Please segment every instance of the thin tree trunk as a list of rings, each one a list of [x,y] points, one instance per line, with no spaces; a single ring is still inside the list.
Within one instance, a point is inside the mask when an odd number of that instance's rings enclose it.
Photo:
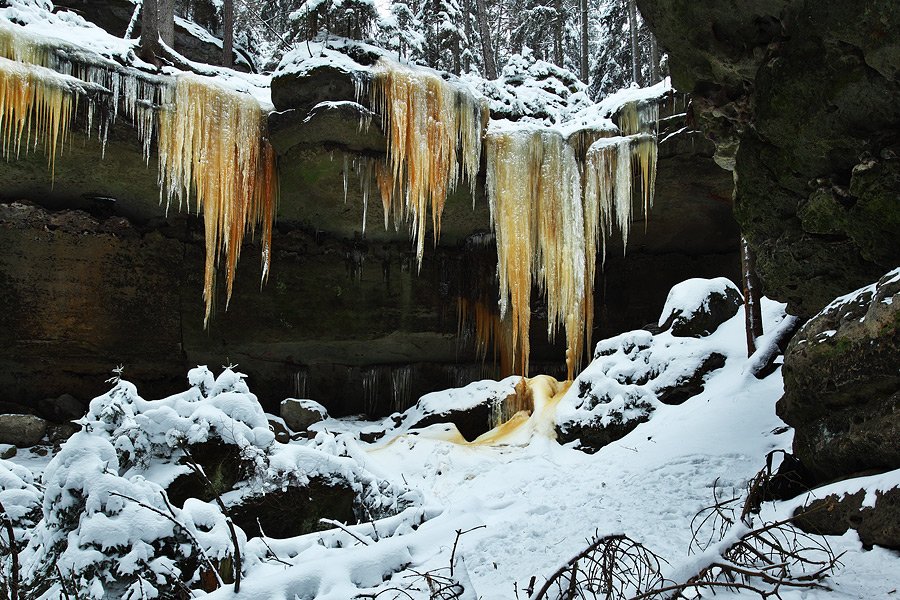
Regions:
[[[223,11],[223,66],[231,68],[233,65],[233,47],[234,25],[234,0],[224,0]]]
[[[762,321],[759,290],[760,286],[755,270],[755,253],[746,240],[742,236],[741,243],[742,283],[744,298],[746,331],[748,356],[753,355],[756,350],[756,339],[764,334]]]
[[[463,3],[464,27],[464,33],[470,49],[472,46],[471,10],[471,0],[464,0]],[[466,55],[463,62],[463,70],[468,73],[471,69],[471,50]]]
[[[650,84],[652,85],[657,83],[660,81],[659,56],[657,41],[654,34],[650,33]]]
[[[159,32],[162,42],[170,48],[175,49],[175,37],[174,10],[175,0],[159,0],[158,14],[159,20]]]
[[[161,53],[161,46],[159,36],[159,14],[157,0],[144,0],[141,15],[141,26],[140,49],[141,59],[158,65],[158,57]]]
[[[637,13],[635,4],[635,0],[626,0],[628,4],[628,14],[631,43],[632,73],[632,81],[641,86],[640,75],[640,59],[638,39],[637,20]]]
[[[589,9],[587,0],[580,0],[581,37],[580,50],[580,61],[581,79],[584,83],[588,84],[589,74]]]
[[[563,31],[565,19],[563,9],[563,5],[562,0],[554,0],[553,4],[555,11],[555,17],[553,25],[553,63],[560,67],[564,67],[563,50]]]
[[[483,56],[484,60],[485,73],[486,79],[497,79],[497,69],[493,49],[490,38],[490,31],[487,16],[487,10],[485,4],[485,0],[476,0],[477,16]]]

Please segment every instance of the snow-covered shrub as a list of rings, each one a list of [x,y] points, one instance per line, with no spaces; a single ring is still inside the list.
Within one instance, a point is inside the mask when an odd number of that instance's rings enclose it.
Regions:
[[[29,545],[22,553],[23,575],[30,598],[57,598],[64,589],[80,598],[169,598],[184,586],[198,590],[220,574],[227,575],[235,553],[228,519],[246,508],[290,489],[295,505],[270,507],[274,519],[286,519],[285,511],[302,510],[314,482],[346,491],[357,520],[366,520],[396,513],[422,501],[421,496],[378,478],[362,466],[363,452],[348,438],[322,433],[314,440],[285,445],[275,442],[264,412],[241,374],[227,368],[217,378],[204,366],[189,371],[189,390],[154,402],[142,399],[132,383],[117,379],[109,392],[94,399],[81,423],[84,429],[65,442],[43,474],[43,500],[26,470],[0,462],[0,499],[8,499],[23,527],[34,526]],[[233,452],[242,463],[238,479],[222,484],[210,466],[201,463],[200,449],[212,447],[214,452]],[[203,500],[187,495],[176,503],[168,498],[175,482],[189,473],[208,494]],[[248,532],[257,530],[255,513],[242,520]],[[236,527],[237,544],[242,548],[248,539],[240,527]],[[315,507],[326,517],[331,506]],[[226,516],[217,501],[224,502]],[[192,474],[198,467],[204,475]]]
[[[57,598],[62,588],[75,591],[80,598],[154,598],[174,590],[174,579],[187,574],[182,569],[193,553],[187,536],[176,530],[174,523],[141,506],[142,502],[162,512],[167,511],[160,486],[137,475],[128,478],[118,475],[116,449],[103,436],[80,431],[64,444],[60,452],[49,464],[42,478],[46,487],[42,509],[43,518],[34,531],[29,547],[23,555],[25,586],[33,597]]]
[[[42,494],[35,484],[34,477],[31,471],[10,461],[0,459],[0,500],[6,515],[12,522],[17,539],[21,540],[40,518]]]
[[[13,568],[13,555],[19,553],[27,543],[35,523],[40,519],[42,495],[40,490],[35,485],[33,474],[27,469],[9,461],[0,459],[0,516],[2,527],[0,531],[0,598],[12,597],[11,588],[19,584],[18,577]],[[12,536],[7,530],[12,526]]]
[[[263,466],[265,450],[274,442],[274,434],[270,431],[265,414],[256,397],[250,392],[242,374],[227,369],[217,378],[203,365],[188,372],[189,390],[157,401],[146,401],[139,396],[134,385],[126,381],[118,381],[110,392],[94,399],[81,423],[88,432],[95,432],[107,438],[116,450],[119,468],[126,472],[130,469],[145,470],[155,461],[173,462],[182,456],[185,448],[213,440],[237,447],[242,457],[251,465]],[[172,471],[172,475],[188,471],[186,467]]]

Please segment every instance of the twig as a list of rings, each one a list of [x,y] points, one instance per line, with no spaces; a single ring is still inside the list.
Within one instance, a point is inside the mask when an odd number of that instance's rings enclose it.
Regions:
[[[197,539],[187,527],[175,518],[152,506],[132,497],[113,491],[108,495],[119,497],[134,502],[138,505],[170,521],[187,535],[207,565],[215,574],[220,586],[224,584],[223,583],[216,568],[205,552]]]
[[[68,593],[65,586],[65,580],[58,564],[58,562],[55,566],[60,579],[60,584],[61,590],[66,599],[66,600],[70,600]]]
[[[0,502],[0,512],[7,532],[12,563],[9,589],[10,593],[10,600],[19,600],[19,570],[18,553],[12,519],[6,511],[4,506]]]
[[[260,539],[276,561],[287,566],[293,566],[292,564],[284,560],[280,559],[274,551],[267,542],[265,534],[261,525],[260,519],[257,516],[257,523],[259,527],[260,533]]]
[[[370,545],[371,541],[367,541],[354,533],[350,530],[344,525],[338,521],[326,518],[320,518],[319,521],[320,523],[333,526],[338,528],[357,540],[361,543],[365,545]]]
[[[464,531],[459,529],[456,530],[456,537],[452,549],[450,560],[450,575],[451,579],[454,575],[455,557],[458,543],[461,536],[471,532],[482,528],[486,528],[486,525],[482,524],[484,525],[477,526]]]

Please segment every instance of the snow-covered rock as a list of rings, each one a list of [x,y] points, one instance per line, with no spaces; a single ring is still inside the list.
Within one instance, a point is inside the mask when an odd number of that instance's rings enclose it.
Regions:
[[[730,370],[746,358],[746,346],[741,342],[744,325],[739,293],[733,283],[723,277],[711,280],[699,279],[686,280],[672,288],[659,322],[666,326],[657,334],[642,330],[633,331],[599,342],[595,348],[594,359],[575,380],[557,410],[556,422],[558,439],[563,442],[578,440],[583,448],[593,451],[625,435],[644,422],[663,404],[678,404],[702,395],[710,374],[721,369]],[[784,320],[783,308],[767,302],[770,319]],[[685,330],[692,323],[696,324],[697,337],[685,337]],[[676,328],[675,322],[684,323]]]
[[[720,277],[712,279],[692,278],[673,286],[668,296],[658,323],[660,328],[671,331],[673,335],[681,337],[701,337],[711,334],[720,325],[734,316],[741,306],[743,298],[736,285],[727,278]]]
[[[289,428],[296,432],[302,432],[312,425],[325,420],[328,416],[327,410],[319,403],[309,399],[303,399],[287,398],[280,403],[280,411],[281,417]]]

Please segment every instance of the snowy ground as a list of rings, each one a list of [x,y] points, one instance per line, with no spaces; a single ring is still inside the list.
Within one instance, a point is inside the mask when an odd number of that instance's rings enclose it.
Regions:
[[[463,443],[440,425],[412,434],[401,427],[372,445],[355,440],[357,431],[374,427],[365,421],[326,421],[318,427],[336,434],[348,454],[367,471],[388,481],[402,482],[421,493],[422,501],[398,516],[349,528],[365,545],[339,529],[286,540],[268,540],[268,549],[257,539],[246,543],[246,576],[238,596],[227,586],[210,595],[223,598],[347,600],[354,597],[429,598],[426,592],[411,589],[422,581],[413,574],[434,570],[446,575],[458,530],[473,530],[460,536],[456,552],[456,575],[475,593],[463,597],[502,600],[527,597],[523,590],[534,575],[537,583],[585,546],[585,539],[594,534],[624,533],[669,560],[668,573],[675,573],[689,563],[690,521],[697,511],[711,503],[714,483],[726,494],[742,491],[748,479],[760,469],[768,450],[790,447],[791,434],[775,415],[774,404],[783,391],[780,370],[761,381],[744,372],[749,361],[730,359],[744,350],[742,318],[740,314],[716,331],[717,344],[730,340],[729,362],[708,379],[705,391],[679,406],[660,405],[650,420],[625,437],[591,455],[559,444],[535,421],[489,443]],[[843,567],[829,583],[833,591],[782,591],[784,600],[807,598],[890,598],[900,585],[897,554],[880,548],[864,552],[854,531],[829,540],[836,552],[844,552]],[[827,491],[886,488],[900,484],[900,471],[832,486]],[[14,462],[39,472],[48,458],[21,451]],[[770,332],[783,317],[781,306],[768,302],[765,313]],[[796,503],[766,506],[763,518],[787,514]],[[285,563],[259,560],[270,549]],[[554,419],[550,408],[532,420]],[[408,589],[409,597],[390,588]]]

